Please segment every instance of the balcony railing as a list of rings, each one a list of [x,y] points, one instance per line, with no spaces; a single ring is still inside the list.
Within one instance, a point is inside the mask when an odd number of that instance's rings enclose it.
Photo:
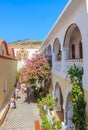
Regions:
[[[55,63],[54,61],[53,67],[53,71],[57,72],[61,72],[62,66],[62,62],[60,61],[56,61]]]
[[[74,64],[81,70],[83,67],[83,59],[66,59],[63,66],[64,66],[63,71],[64,73],[68,73],[67,72]]]

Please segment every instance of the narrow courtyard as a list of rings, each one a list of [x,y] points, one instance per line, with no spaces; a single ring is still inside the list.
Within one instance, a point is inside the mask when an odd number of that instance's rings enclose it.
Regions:
[[[21,98],[17,99],[16,102],[16,108],[14,109],[9,109],[9,111],[4,122],[1,127],[0,130],[35,130],[35,126],[34,121],[37,120],[41,121],[39,114],[39,110],[36,103],[33,99],[32,97],[30,101],[26,101],[25,99],[26,95],[25,93],[21,93]]]

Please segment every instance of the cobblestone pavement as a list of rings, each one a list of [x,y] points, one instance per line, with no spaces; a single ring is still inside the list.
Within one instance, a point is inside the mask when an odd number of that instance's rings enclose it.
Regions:
[[[16,109],[10,109],[3,124],[0,129],[1,130],[35,130],[34,123],[35,120],[39,120],[41,123],[41,120],[39,116],[39,110],[36,103],[32,101],[28,102],[26,102],[25,97],[26,95],[25,94],[21,94],[21,98],[17,99],[16,104],[17,108],[16,106]]]

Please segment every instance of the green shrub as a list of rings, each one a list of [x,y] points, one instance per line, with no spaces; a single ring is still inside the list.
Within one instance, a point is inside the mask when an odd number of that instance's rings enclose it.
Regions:
[[[51,130],[51,124],[48,120],[47,116],[45,115],[43,115],[42,118],[42,130]]]
[[[84,100],[84,92],[82,86],[82,80],[83,70],[79,70],[76,66],[75,64],[74,67],[69,69],[68,71],[68,75],[71,81],[73,87],[72,88],[71,94],[72,96],[73,112],[73,117],[72,119],[74,123],[79,130],[86,130],[86,121],[85,112],[86,102]]]
[[[47,94],[47,96],[42,98],[40,98],[36,101],[38,101],[38,105],[39,107],[42,106],[47,105],[47,106],[50,111],[53,110],[54,110],[55,106],[56,106],[56,102],[52,95],[51,94]]]
[[[47,106],[50,111],[53,110],[54,110],[55,106],[56,106],[56,102],[52,95],[51,94],[47,94],[46,101]]]

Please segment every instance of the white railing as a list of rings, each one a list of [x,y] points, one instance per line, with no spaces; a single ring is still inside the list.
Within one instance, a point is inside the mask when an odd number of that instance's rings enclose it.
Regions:
[[[53,63],[53,68],[52,69],[53,71],[59,73],[57,72],[61,72],[62,66],[62,62],[61,61],[57,61]]]
[[[73,124],[69,126],[70,125],[65,125],[63,121],[62,124],[62,130],[75,130],[75,125]]]
[[[81,70],[83,67],[83,59],[68,59],[64,61],[63,70],[64,73],[68,73],[67,72],[74,64]]]

